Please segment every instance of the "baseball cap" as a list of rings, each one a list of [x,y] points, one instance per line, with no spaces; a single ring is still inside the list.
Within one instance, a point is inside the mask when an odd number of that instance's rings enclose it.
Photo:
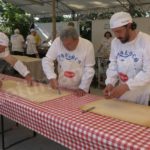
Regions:
[[[8,38],[4,33],[0,32],[0,45],[4,46],[8,46],[9,40]]]
[[[131,15],[129,13],[125,12],[118,12],[113,15],[112,16],[110,20],[110,28],[115,28],[123,26],[129,24],[127,23],[132,23],[133,22],[132,19]]]

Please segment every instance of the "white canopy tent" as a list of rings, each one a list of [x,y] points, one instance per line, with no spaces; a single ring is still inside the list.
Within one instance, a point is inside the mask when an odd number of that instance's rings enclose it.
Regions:
[[[92,23],[92,35],[91,39],[95,49],[95,53],[96,52],[100,45],[104,36],[104,34],[107,30],[108,31],[112,32],[111,31],[109,28],[109,19],[103,19],[99,20],[94,20],[90,23]],[[36,28],[40,31],[39,33],[42,38],[42,40],[44,40],[51,35],[52,30],[51,29],[52,23],[36,23]],[[148,18],[144,18],[140,17],[142,18],[134,18],[134,20],[137,24],[137,28],[141,31],[146,32],[144,33],[150,34],[150,19]],[[59,33],[67,24],[67,22],[58,22],[56,25],[57,32]],[[74,22],[75,26],[79,33],[79,26],[80,22],[76,21]],[[44,34],[41,34],[42,33]]]
[[[134,9],[142,11],[150,11],[150,0],[54,0],[56,4],[56,13],[57,15],[72,14],[84,13],[95,12],[110,12],[108,11],[114,12],[122,10],[129,11],[133,9]],[[2,0],[5,2],[9,2],[21,8],[34,16],[42,17],[51,16],[52,14],[52,4],[53,0]]]
[[[150,0],[3,0],[5,2],[9,2],[19,7],[27,12],[31,14],[35,17],[35,16],[40,17],[48,17],[52,16],[53,9],[52,5],[54,1],[55,1],[56,11],[56,15],[75,14],[88,14],[93,12],[94,13],[103,13],[107,12],[127,11],[138,10],[141,12],[146,12],[144,11],[150,12]],[[102,37],[105,30],[109,30],[105,28],[107,27],[109,23],[109,19],[104,19],[106,20],[92,21],[92,41],[96,49],[99,45],[101,37]],[[50,24],[38,24],[37,22],[36,27],[37,29],[42,30],[43,35],[40,35],[44,38],[42,39],[46,38],[51,35],[53,28],[52,29],[53,24],[49,23]],[[143,27],[140,29],[146,29],[146,32],[149,33],[149,18],[145,19],[145,20],[139,22],[138,27]],[[58,32],[67,24],[61,22],[56,24],[56,29]],[[78,31],[79,29],[79,22],[74,22],[76,27]],[[141,25],[148,25],[146,27],[146,28]],[[102,31],[97,31],[98,28],[102,29],[100,30]],[[142,22],[146,23],[142,24]]]

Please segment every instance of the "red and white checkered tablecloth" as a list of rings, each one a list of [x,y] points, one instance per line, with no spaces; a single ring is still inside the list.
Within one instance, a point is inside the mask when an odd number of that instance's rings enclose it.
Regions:
[[[46,102],[42,104],[37,104],[28,101],[24,99],[1,91],[0,94],[0,102],[1,106],[0,110],[1,114],[23,125],[28,128],[33,130],[48,138],[57,142],[71,149],[80,150],[105,150],[103,149],[112,150],[146,150],[150,150],[150,128],[140,126],[108,117],[98,115],[88,112],[83,114],[79,108],[79,107],[87,103],[95,100],[100,97],[89,94],[85,96],[79,98],[72,94],[67,96]]]

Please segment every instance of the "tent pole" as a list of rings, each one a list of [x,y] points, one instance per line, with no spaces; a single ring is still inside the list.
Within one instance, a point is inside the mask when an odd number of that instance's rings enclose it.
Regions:
[[[53,36],[52,40],[54,40],[56,37],[56,0],[52,0],[52,38]]]

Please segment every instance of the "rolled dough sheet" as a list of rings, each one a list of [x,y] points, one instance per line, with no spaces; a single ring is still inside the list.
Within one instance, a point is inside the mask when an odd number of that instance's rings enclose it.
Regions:
[[[61,97],[69,95],[71,93],[61,90],[61,94],[58,94],[58,91],[52,89],[47,86],[41,85],[28,86],[27,83],[11,80],[3,80],[3,84],[2,89],[3,90],[14,95],[19,96],[26,99],[27,100],[38,103],[41,103],[49,100],[53,100],[57,98],[61,98]]]
[[[101,115],[102,115],[118,119],[129,122],[140,125],[147,127],[150,127],[150,106],[146,106],[138,104],[123,101],[115,100],[111,100],[101,99],[103,100],[99,100],[86,104],[86,105],[81,107],[82,110],[86,110],[92,107],[96,107],[89,112],[92,112]]]

